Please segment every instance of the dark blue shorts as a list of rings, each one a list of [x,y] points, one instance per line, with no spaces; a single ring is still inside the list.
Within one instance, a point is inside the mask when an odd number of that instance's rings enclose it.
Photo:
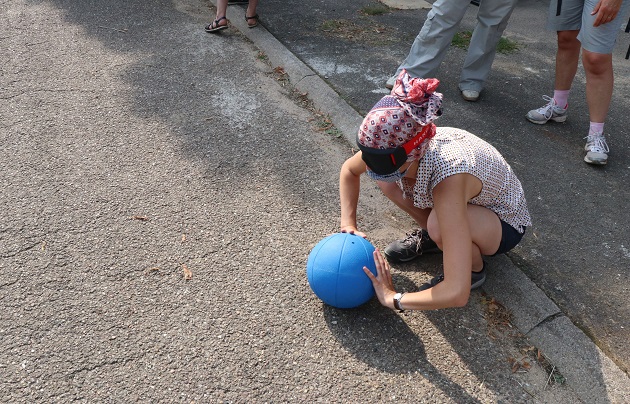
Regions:
[[[523,233],[519,233],[516,229],[507,223],[502,220],[500,220],[502,228],[502,236],[501,241],[499,247],[497,251],[493,256],[507,252],[516,246],[521,240],[526,230],[525,226]]]

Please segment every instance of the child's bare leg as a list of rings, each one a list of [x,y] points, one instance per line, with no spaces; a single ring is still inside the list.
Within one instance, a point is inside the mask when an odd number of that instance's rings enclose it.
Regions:
[[[422,229],[427,229],[427,220],[432,209],[420,209],[414,206],[412,200],[403,198],[403,194],[397,183],[391,183],[380,181],[376,181],[379,187],[385,196],[393,202],[404,211],[410,215],[418,224]]]
[[[501,241],[502,235],[502,229],[500,220],[494,212],[484,207],[468,204],[468,210],[469,230],[471,234],[472,244],[472,270],[475,272],[481,271],[483,267],[482,255],[492,255],[497,251]],[[428,231],[432,240],[442,249],[442,237],[437,219],[437,215],[434,213],[429,215],[428,220]]]

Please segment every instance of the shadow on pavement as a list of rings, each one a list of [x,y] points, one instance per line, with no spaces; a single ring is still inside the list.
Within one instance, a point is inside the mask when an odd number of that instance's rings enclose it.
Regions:
[[[628,199],[626,161],[630,161],[626,137],[615,138],[614,162],[605,170],[594,170],[581,162],[581,136],[576,134],[584,119],[558,127],[531,127],[521,116],[549,80],[531,77],[501,67],[507,60],[499,62],[484,100],[474,105],[458,100],[454,86],[459,63],[448,69],[441,89],[447,96],[445,118],[439,123],[466,128],[492,141],[511,163],[524,184],[536,224],[521,248],[514,252],[515,260],[577,323],[587,328],[611,352],[623,352],[630,326],[619,328],[621,324],[628,325],[627,287],[619,273],[619,263],[628,263],[625,241],[630,218],[622,213]],[[238,169],[245,175],[263,172],[279,177],[296,204],[315,217],[327,217],[328,198],[315,191],[326,189],[331,179],[318,176],[325,154],[310,157],[300,154],[300,141],[278,132],[272,122],[283,117],[259,115],[256,100],[257,93],[237,94],[238,82],[254,79],[234,66],[216,58],[217,54],[203,45],[209,41],[220,41],[223,47],[234,46],[243,39],[238,35],[207,36],[201,26],[184,38],[170,31],[173,24],[200,24],[186,13],[209,15],[203,2],[185,2],[183,12],[162,13],[174,3],[164,0],[159,5],[143,2],[53,1],[48,2],[63,11],[68,21],[79,26],[113,51],[139,53],[143,59],[129,65],[120,79],[136,93],[129,107],[138,118],[157,118],[179,136],[173,139],[190,158],[207,166],[207,184],[229,190]],[[322,21],[331,18],[353,18],[359,5],[338,6],[334,0],[312,3],[318,7],[307,19],[297,8],[271,1],[261,7],[261,21],[307,63],[316,69],[316,52],[324,52],[320,64],[332,63],[337,67],[320,73],[358,110],[366,110],[381,96],[375,83],[385,80],[409,45],[422,20],[413,12],[400,13],[404,18],[418,22],[390,29],[403,40],[371,49],[369,44],[338,40],[331,48],[329,36],[315,36]],[[420,369],[427,380],[440,387],[453,401],[476,401],[463,387],[456,385],[428,359],[419,335],[396,315],[369,304],[368,308],[345,313],[324,307],[323,312],[332,335],[356,358],[384,372],[405,373]],[[453,328],[471,314],[472,309],[448,311],[449,321],[441,322],[442,311],[426,316],[463,357],[471,370],[483,375],[488,369],[477,368],[476,353],[468,346],[456,344],[467,337]],[[196,70],[233,69],[233,80],[208,83],[196,81]],[[628,100],[618,96],[611,115],[611,127],[624,134]],[[278,158],[278,151],[293,152],[312,165],[296,176],[291,156]],[[225,110],[206,110],[203,99],[224,100]],[[354,57],[344,63],[355,70],[341,72],[335,59],[342,55]],[[373,91],[366,96],[366,73],[371,76]],[[396,22],[395,14],[383,17],[383,25]],[[222,139],[220,135],[236,129],[236,138]],[[548,77],[550,61],[540,68]],[[296,46],[285,38],[290,36],[301,41]],[[462,54],[455,50],[451,60],[459,60]],[[299,128],[290,128],[291,135],[299,136]],[[369,312],[370,320],[363,324],[363,315]],[[344,327],[333,327],[334,320],[343,323]],[[576,110],[585,110],[578,101]],[[276,147],[261,148],[261,143]],[[369,59],[369,53],[381,56]],[[371,341],[389,341],[386,345]],[[591,220],[596,209],[597,221]],[[623,364],[621,353],[616,358]],[[334,231],[336,222],[328,226]]]

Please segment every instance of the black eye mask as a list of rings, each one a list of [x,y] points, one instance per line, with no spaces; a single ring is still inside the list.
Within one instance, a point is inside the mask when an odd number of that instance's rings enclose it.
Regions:
[[[430,126],[425,126],[415,137],[402,145],[395,148],[385,149],[381,149],[368,147],[361,145],[357,134],[357,144],[362,153],[362,158],[370,170],[379,175],[388,175],[399,169],[406,163],[408,154],[417,147],[425,140],[426,131]]]
[[[390,174],[402,167],[407,160],[407,151],[402,147],[398,147],[394,149],[375,149],[358,144],[359,148],[362,152],[362,158],[371,171],[377,174],[382,175]]]

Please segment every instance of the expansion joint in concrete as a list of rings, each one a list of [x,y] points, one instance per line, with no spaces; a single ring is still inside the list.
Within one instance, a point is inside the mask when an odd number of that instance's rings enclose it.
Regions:
[[[528,330],[525,335],[528,335],[535,329],[543,325],[556,319],[557,318],[564,316],[564,313],[563,313],[559,311],[546,317],[539,322]]]
[[[303,75],[295,84],[296,85],[302,81],[304,79],[308,77],[311,77],[316,76],[318,75],[314,73],[312,74]]]

